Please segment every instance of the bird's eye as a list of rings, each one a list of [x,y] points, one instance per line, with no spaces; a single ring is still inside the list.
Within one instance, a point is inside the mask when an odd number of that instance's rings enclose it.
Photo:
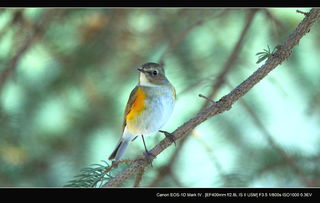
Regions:
[[[155,70],[152,72],[153,76],[156,76],[158,73],[159,72]]]

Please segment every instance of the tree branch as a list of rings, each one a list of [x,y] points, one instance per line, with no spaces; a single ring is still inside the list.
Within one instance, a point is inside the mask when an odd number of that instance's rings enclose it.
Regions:
[[[213,86],[211,92],[213,98],[217,91],[221,86],[223,84],[225,75],[231,70],[233,62],[234,63],[235,62],[240,51],[246,34],[249,29],[249,28],[253,21],[255,15],[258,9],[248,10],[248,14],[246,17],[246,22],[243,29],[240,33],[240,34],[239,38],[234,47],[232,53],[228,59],[223,67],[221,72],[217,78],[219,78],[218,79]],[[171,158],[167,164],[158,170],[158,174],[155,179],[151,182],[150,187],[154,187],[157,184],[164,178],[167,176],[172,175],[172,166],[173,166],[177,156],[183,146],[184,142],[185,143],[186,138],[182,141],[181,141],[174,153],[171,156]],[[201,97],[207,100],[199,110],[200,113],[207,106],[209,100],[209,103],[214,103],[212,100],[207,97],[203,95],[199,94],[199,97]],[[197,84],[190,85],[186,90],[190,91],[190,88],[194,88],[201,83],[198,82]],[[229,10],[225,10],[218,16],[220,17]],[[182,93],[186,91],[182,91],[181,93]],[[202,82],[205,81],[204,79]],[[216,83],[218,82],[219,84]]]
[[[34,44],[44,33],[46,30],[46,28],[54,17],[55,17],[55,14],[53,10],[46,10],[42,15],[37,22],[33,25],[31,33],[27,38],[17,50],[13,57],[8,61],[7,66],[1,73],[0,76],[0,93],[5,83],[9,77],[11,73],[15,71],[17,67],[20,60],[23,56]]]
[[[140,184],[145,170],[145,168],[141,168],[139,171],[135,180],[134,187],[139,187]]]
[[[265,9],[261,9],[263,10],[265,14],[268,19],[269,20],[270,20],[274,23],[275,23],[276,26],[279,30],[284,31],[286,28],[286,26],[280,21],[266,8],[263,8]]]
[[[237,59],[244,41],[245,37],[248,32],[249,29],[258,10],[254,9],[248,12],[247,21],[242,31],[236,44],[235,45],[231,54],[225,63],[222,69],[222,71],[218,76],[212,87],[212,89],[208,97],[209,99],[213,99],[221,86],[224,82],[227,74],[232,68]],[[210,101],[207,100],[200,110],[202,110],[210,104]]]
[[[283,159],[294,172],[305,186],[311,187],[312,186],[306,178],[303,172],[298,166],[294,160],[290,155],[286,153],[286,151],[281,148],[272,137],[272,136],[258,116],[251,107],[244,99],[240,99],[239,101],[240,103],[244,108],[253,120],[255,124],[260,130],[261,131],[263,136],[268,143],[270,147],[274,149]],[[232,86],[227,82],[226,84],[230,87]]]
[[[193,130],[192,133],[193,137],[196,138],[206,151],[209,157],[210,157],[213,164],[217,171],[217,175],[224,181],[224,185],[226,185],[228,181],[224,172],[223,171],[222,167],[218,161],[218,160],[214,154],[214,151],[211,145],[206,141],[198,134],[196,130]]]
[[[174,176],[174,175],[172,172],[173,166],[179,156],[182,149],[184,145],[185,142],[186,144],[187,137],[186,137],[180,141],[176,148],[174,152],[171,156],[168,162],[163,166],[158,169],[158,172],[156,178],[147,186],[150,187],[154,187],[158,185],[165,177],[169,175]],[[176,180],[175,182],[177,182]]]
[[[229,10],[230,9],[224,9],[222,12],[217,15],[214,16],[206,19],[199,20],[195,23],[188,27],[177,35],[172,39],[170,40],[168,45],[167,47],[161,56],[159,60],[160,63],[163,63],[163,60],[166,55],[173,49],[177,46],[177,44],[183,40],[193,29],[205,23],[214,18],[217,18],[222,16],[226,14]]]
[[[172,133],[175,137],[175,141],[176,140],[180,139],[187,134],[193,129],[203,122],[210,118],[214,116],[230,109],[232,105],[248,92],[251,88],[265,77],[270,72],[279,65],[283,62],[288,59],[292,51],[293,47],[297,45],[302,37],[309,32],[312,26],[320,17],[320,9],[311,9],[310,11],[300,23],[294,31],[282,45],[277,46],[277,51],[271,56],[268,59],[265,63],[250,76],[228,94],[224,96],[218,101],[202,111],[178,128]],[[103,187],[115,187],[117,186],[129,177],[137,172],[143,168],[149,165],[150,162],[144,158],[140,158],[135,160],[132,164],[118,175],[111,179],[110,181],[103,185]],[[165,138],[153,148],[150,152],[155,155],[155,157],[172,144],[169,138]]]

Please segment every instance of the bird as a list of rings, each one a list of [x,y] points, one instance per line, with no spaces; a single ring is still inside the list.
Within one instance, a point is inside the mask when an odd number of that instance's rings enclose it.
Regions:
[[[173,134],[160,130],[167,122],[171,116],[175,105],[176,95],[176,91],[174,87],[170,82],[165,75],[165,71],[162,63],[147,62],[138,67],[139,75],[139,79],[138,83],[131,92],[126,105],[123,118],[122,131],[122,135],[118,143],[108,159],[110,160],[119,161],[124,154],[130,142],[134,141],[139,136],[141,135],[145,150],[144,156],[150,161],[152,155],[147,149],[144,137],[151,136],[155,134],[159,131],[175,143]]]

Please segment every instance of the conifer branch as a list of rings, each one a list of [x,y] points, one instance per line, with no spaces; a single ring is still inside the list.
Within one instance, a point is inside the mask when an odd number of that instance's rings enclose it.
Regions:
[[[195,23],[188,27],[177,35],[172,39],[169,42],[168,46],[160,57],[159,62],[163,64],[164,57],[172,50],[176,47],[178,43],[182,41],[187,35],[197,27],[202,25],[212,19],[220,17],[224,15],[229,12],[229,9],[224,9],[222,12],[217,14],[218,15],[211,16],[206,19],[199,20]]]
[[[257,13],[258,10],[254,9],[253,9],[248,12],[247,20],[245,25],[240,35],[238,40],[235,45],[230,56],[228,58],[224,65],[220,74],[218,75],[216,80],[212,86],[212,89],[207,98],[212,99],[214,98],[217,93],[219,89],[223,84],[227,75],[234,66],[235,62],[236,62],[241,49],[244,42],[245,37],[247,34],[250,27],[253,22],[254,18]],[[206,108],[210,103],[210,102],[211,101],[207,100],[200,110],[202,110]]]
[[[301,169],[298,166],[292,157],[283,149],[276,142],[273,138],[271,134],[264,125],[264,124],[260,119],[251,106],[242,98],[243,99],[239,99],[240,104],[242,105],[244,109],[253,120],[255,124],[260,130],[261,131],[264,138],[267,142],[269,146],[281,156],[284,161],[293,171],[298,177],[302,183],[306,186],[312,186],[309,182],[305,177],[305,175]],[[227,85],[231,88],[231,87],[230,83],[226,82]]]
[[[291,54],[292,50],[299,42],[302,37],[309,32],[312,26],[320,17],[320,9],[311,9],[310,11],[300,23],[286,41],[279,45],[273,55],[269,57],[267,61],[250,76],[228,94],[224,96],[218,101],[208,107],[183,124],[172,133],[175,137],[175,141],[183,137],[200,124],[210,118],[216,115],[229,110],[235,102],[239,100],[243,96],[253,87],[273,70],[283,62],[288,59]],[[149,165],[149,163],[145,158],[140,158],[135,160],[132,164],[118,175],[102,186],[105,187],[115,187],[117,186],[129,177]],[[169,138],[165,138],[153,148],[150,152],[155,155],[155,157],[172,144]]]
[[[35,43],[36,42],[43,36],[46,31],[46,29],[50,24],[53,20],[56,15],[55,11],[51,10],[46,10],[42,15],[40,19],[32,25],[30,34],[28,35],[26,39],[23,43],[22,42],[20,47],[18,47],[11,59],[7,63],[5,68],[0,72],[0,93],[5,83],[10,76],[16,69],[18,65],[20,60]],[[22,17],[22,13],[18,13],[19,17],[15,17],[12,21],[17,21],[18,18],[21,21],[23,21]]]
[[[105,163],[103,164],[94,164],[88,167],[82,169],[80,174],[75,176],[73,180],[69,181],[64,187],[99,187],[107,180],[112,177],[109,172],[113,167],[113,165],[109,165],[106,161],[102,161]]]
[[[232,66],[238,57],[239,54],[246,34],[247,34],[250,26],[253,22],[254,17],[258,11],[257,9],[251,9],[253,10],[248,10],[247,17],[246,15],[244,27],[241,31],[239,35],[239,38],[234,47],[232,51],[232,53],[222,68],[222,70],[218,77],[217,77],[219,81],[214,81],[211,92],[217,92],[217,91],[222,85],[223,84],[225,75],[231,70],[233,66]],[[181,149],[186,142],[186,138],[184,140],[180,142],[174,153],[171,156],[171,157],[166,165],[167,166],[162,167],[158,170],[158,174],[156,178],[151,183],[149,186],[155,186],[159,182],[165,177],[171,175],[172,178],[173,176],[172,169],[172,165],[173,165]],[[214,101],[213,101],[207,97],[201,94],[197,95],[207,100],[199,110],[199,112],[206,107],[210,103],[214,103]],[[197,85],[195,84],[189,86],[186,90],[190,91],[190,89],[196,87],[199,83]],[[224,13],[228,11],[228,10],[223,11],[219,16],[222,17]],[[215,83],[219,82],[219,84],[218,85]],[[182,93],[184,92],[186,91],[182,91]]]

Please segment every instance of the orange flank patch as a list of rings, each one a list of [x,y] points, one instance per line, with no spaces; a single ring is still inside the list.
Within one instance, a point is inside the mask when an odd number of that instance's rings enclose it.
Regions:
[[[139,87],[136,93],[136,98],[132,105],[132,106],[129,112],[126,117],[126,121],[135,119],[138,114],[142,111],[143,111],[145,107],[145,103],[144,101],[146,97],[146,95],[143,91],[142,88]]]

